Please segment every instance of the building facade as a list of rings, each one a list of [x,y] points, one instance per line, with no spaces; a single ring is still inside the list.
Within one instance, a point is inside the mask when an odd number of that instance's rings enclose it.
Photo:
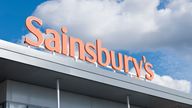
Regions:
[[[0,40],[0,108],[68,108],[192,108],[192,97],[191,95],[156,85],[149,82],[136,79],[132,78],[128,76],[116,73],[96,67],[94,64],[91,64],[77,60],[61,55],[54,53],[37,50],[29,47],[15,44]]]

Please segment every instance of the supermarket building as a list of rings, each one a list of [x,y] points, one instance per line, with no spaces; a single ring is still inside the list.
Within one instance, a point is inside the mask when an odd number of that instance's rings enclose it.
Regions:
[[[0,85],[0,108],[192,108],[192,96],[181,92],[160,86],[145,81],[132,78],[128,77],[128,76],[116,73],[96,67],[95,65],[77,60],[77,61],[70,57],[65,56],[54,53],[46,52],[38,50],[28,47],[11,43],[6,41],[0,40]]]

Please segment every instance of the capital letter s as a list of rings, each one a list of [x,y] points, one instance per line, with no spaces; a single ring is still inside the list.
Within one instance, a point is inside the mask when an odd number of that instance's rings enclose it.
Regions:
[[[39,46],[43,43],[44,39],[42,34],[40,30],[38,30],[34,25],[33,27],[32,21],[38,22],[36,23],[39,24],[41,27],[43,23],[42,24],[42,20],[38,19],[37,17],[31,16],[27,18],[26,21],[26,26],[29,31],[36,36],[37,40],[37,42],[32,41],[29,37],[25,37],[24,42],[25,43],[29,44],[30,45],[38,47]]]

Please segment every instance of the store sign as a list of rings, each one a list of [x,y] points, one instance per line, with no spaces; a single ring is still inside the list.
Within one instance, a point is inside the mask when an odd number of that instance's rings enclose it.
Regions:
[[[78,55],[79,53],[78,59],[91,63],[96,63],[100,65],[105,67],[110,65],[111,66],[113,70],[119,71],[123,70],[126,74],[130,71],[129,67],[129,63],[132,63],[134,67],[136,72],[136,75],[139,79],[141,76],[141,71],[144,69],[146,72],[145,78],[148,80],[152,80],[154,77],[154,73],[152,70],[153,65],[151,63],[147,62],[145,56],[143,56],[141,61],[138,63],[136,59],[130,56],[124,55],[120,53],[117,54],[117,59],[115,56],[115,52],[111,50],[110,52],[107,48],[103,48],[101,40],[96,40],[95,44],[91,42],[84,43],[81,39],[67,36],[67,28],[62,26],[61,31],[61,35],[55,30],[51,29],[47,29],[45,30],[45,34],[50,35],[52,35],[52,37],[44,37],[42,32],[37,28],[34,26],[34,22],[35,22],[40,26],[44,25],[43,24],[42,20],[36,17],[32,16],[31,16],[26,19],[26,25],[27,29],[38,39],[36,41],[32,40],[30,39],[32,38],[26,37],[24,39],[24,43],[25,43],[32,46],[39,47],[43,45],[44,45],[46,49],[52,52],[60,53],[61,54],[75,58],[76,47],[78,47]],[[102,56],[105,55],[105,57]]]

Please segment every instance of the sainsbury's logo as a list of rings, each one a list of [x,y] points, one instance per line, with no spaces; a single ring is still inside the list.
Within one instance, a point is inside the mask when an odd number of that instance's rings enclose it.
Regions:
[[[112,50],[109,51],[107,48],[103,48],[102,45],[102,41],[100,40],[96,40],[95,44],[91,42],[84,43],[81,39],[69,36],[67,36],[67,31],[68,31],[66,27],[62,27],[61,30],[61,34],[55,30],[53,29],[47,29],[45,30],[45,34],[50,35],[52,35],[52,37],[44,37],[42,32],[37,28],[34,26],[32,22],[36,22],[39,26],[42,26],[43,24],[42,20],[36,17],[32,16],[31,16],[26,19],[26,25],[27,29],[38,39],[36,41],[32,40],[28,37],[24,37],[24,43],[25,43],[32,46],[39,47],[43,45],[44,45],[46,49],[52,52],[54,52],[65,55],[66,56],[75,57],[76,47],[78,47],[78,59],[91,63],[96,63],[102,66],[106,67],[110,65],[111,66],[113,70],[121,71],[122,70],[126,73],[128,74],[130,70],[129,67],[130,69],[129,63],[132,63],[136,72],[136,75],[139,79],[141,76],[141,72],[143,68],[146,72],[145,77],[148,80],[152,80],[154,77],[154,72],[152,71],[153,65],[147,61],[145,56],[142,56],[142,60],[138,61],[134,58],[130,56],[124,55],[120,53],[117,54],[117,58],[115,57],[116,53]]]

